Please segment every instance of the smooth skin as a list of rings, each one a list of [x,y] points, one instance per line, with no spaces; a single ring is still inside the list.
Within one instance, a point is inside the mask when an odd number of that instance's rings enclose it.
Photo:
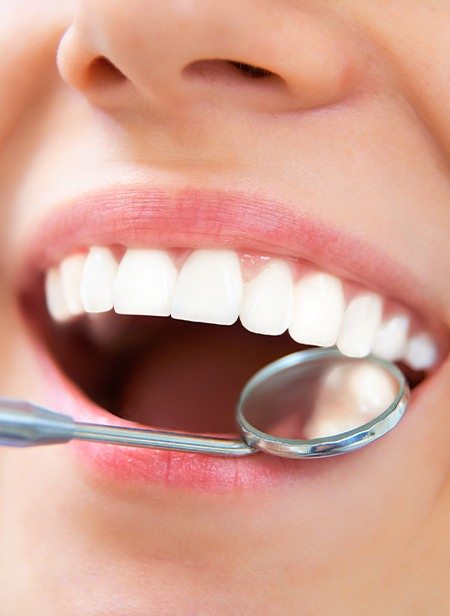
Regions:
[[[373,243],[418,278],[426,304],[448,328],[450,324],[450,210],[450,57],[449,50],[450,4],[447,0],[134,0],[2,0],[0,4],[0,335],[0,393],[23,398],[42,400],[37,362],[14,302],[16,290],[12,273],[22,254],[30,230],[43,216],[74,195],[122,181],[158,186],[258,190],[357,238]],[[315,489],[314,477],[267,493],[210,495],[138,485],[118,485],[84,473],[64,447],[0,452],[0,616],[163,616],[260,614],[271,615],[444,615],[450,613],[450,474],[450,369],[446,365],[399,437],[391,436],[353,457],[345,477],[337,472],[344,497],[335,503]],[[272,79],[248,81],[213,61],[222,58],[255,65],[275,73]]]

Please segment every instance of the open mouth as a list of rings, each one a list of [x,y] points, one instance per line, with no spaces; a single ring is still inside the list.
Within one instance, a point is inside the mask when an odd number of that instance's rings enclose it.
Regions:
[[[389,303],[379,295],[301,262],[267,255],[244,254],[225,249],[173,250],[96,247],[69,256],[47,271],[45,277],[45,296],[48,315],[42,310],[40,327],[49,348],[63,370],[94,402],[120,417],[154,427],[205,433],[232,433],[234,429],[234,409],[241,388],[254,372],[266,364],[288,353],[310,346],[337,346],[343,354],[352,357],[364,357],[371,352],[385,359],[399,362],[408,373],[411,386],[417,385],[437,361],[437,346],[430,335],[417,324],[404,308],[385,306]]]
[[[91,405],[108,411],[110,424],[121,418],[135,425],[212,435],[236,435],[234,410],[242,385],[262,366],[289,353],[312,346],[328,347],[336,345],[343,354],[352,357],[364,357],[370,353],[397,363],[405,373],[412,389],[422,382],[443,360],[443,342],[432,327],[405,305],[351,280],[331,273],[309,260],[273,252],[211,244],[208,239],[201,248],[201,235],[194,247],[177,246],[166,238],[158,246],[158,232],[153,229],[153,236],[146,241],[122,240],[95,242],[81,234],[75,241],[58,239],[60,246],[33,268],[22,293],[24,312],[33,325],[33,330],[66,378]]]

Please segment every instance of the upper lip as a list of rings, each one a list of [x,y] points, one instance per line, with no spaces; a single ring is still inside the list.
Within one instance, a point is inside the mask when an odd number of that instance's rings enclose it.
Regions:
[[[129,186],[119,186],[105,190],[88,193],[61,205],[39,224],[27,240],[17,278],[22,285],[29,284],[30,276],[38,274],[75,250],[91,245],[155,246],[159,248],[180,247],[192,248],[225,246],[236,249],[282,255],[307,260],[331,272],[364,285],[408,306],[428,321],[430,328],[443,329],[443,324],[439,320],[439,308],[430,290],[409,271],[379,249],[379,245],[371,244],[296,211],[293,207],[269,197],[239,192],[207,191],[188,187],[175,192],[156,188]]]

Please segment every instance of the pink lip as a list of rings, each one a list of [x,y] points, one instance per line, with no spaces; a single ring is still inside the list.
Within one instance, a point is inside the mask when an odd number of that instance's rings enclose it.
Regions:
[[[29,286],[31,279],[72,251],[92,244],[109,245],[175,247],[229,246],[246,250],[281,254],[306,259],[336,273],[367,284],[396,299],[406,298],[408,304],[424,310],[424,298],[420,287],[413,277],[373,247],[330,229],[318,222],[297,214],[288,206],[252,195],[206,192],[188,189],[172,194],[164,191],[121,187],[117,189],[85,196],[60,208],[41,224],[28,243],[20,277],[25,287]],[[118,479],[139,479],[147,482],[208,490],[263,487],[287,481],[303,473],[307,476],[330,464],[346,464],[345,460],[293,461],[260,454],[238,459],[144,449],[140,449],[76,442],[69,446],[91,468]],[[38,341],[37,352],[45,377],[47,403],[58,410],[73,415],[77,420],[137,426],[112,415],[89,401],[58,369]],[[328,264],[340,264],[332,269]]]
[[[42,271],[76,249],[92,245],[118,244],[128,246],[185,247],[189,248],[226,246],[243,250],[278,254],[307,260],[331,272],[367,286],[388,297],[401,301],[427,319],[438,319],[439,308],[427,294],[423,284],[409,271],[384,254],[377,245],[371,244],[332,228],[328,225],[296,212],[294,207],[254,194],[206,191],[188,188],[171,193],[163,190],[122,186],[117,188],[88,194],[62,205],[40,223],[27,240],[23,250],[26,262],[20,266],[19,276]]]

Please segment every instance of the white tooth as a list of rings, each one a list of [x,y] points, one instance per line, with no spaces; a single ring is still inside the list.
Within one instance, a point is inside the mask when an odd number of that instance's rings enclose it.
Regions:
[[[405,351],[409,326],[409,318],[405,315],[399,314],[391,317],[385,321],[381,323],[375,335],[372,346],[372,352],[384,359],[391,361],[397,360],[402,357]]]
[[[355,297],[349,303],[345,311],[341,327],[338,335],[337,344],[340,351],[344,354],[351,357],[365,357],[370,351],[376,331],[381,321],[382,313],[382,301],[381,297],[373,293],[366,293]]]
[[[364,363],[355,367],[349,375],[347,399],[351,401],[351,405],[357,413],[365,417],[368,422],[388,408],[395,398],[397,391],[397,387],[395,381],[389,373],[378,366]]]
[[[114,283],[114,312],[121,314],[159,316],[170,316],[171,302],[177,276],[177,270],[167,251],[152,249],[128,249],[121,261]]]
[[[47,307],[50,314],[55,321],[62,322],[67,321],[71,316],[64,297],[59,269],[55,267],[46,272],[45,285],[45,291]]]
[[[269,335],[279,335],[286,331],[289,325],[292,313],[293,293],[293,282],[290,266],[283,260],[273,260],[260,272],[244,285],[244,291],[240,313],[240,320],[246,329],[253,332]]]
[[[331,346],[335,344],[343,316],[345,305],[343,286],[339,278],[325,273],[314,273],[303,278],[294,286],[294,303],[293,316],[289,331],[292,338],[299,343],[321,346]]]
[[[226,325],[233,324],[237,319],[242,298],[243,286],[239,260],[235,252],[228,250],[214,250],[200,249],[191,253],[184,263],[178,276],[171,312],[173,318],[193,321]]]
[[[81,284],[81,297],[84,309],[89,313],[94,313],[105,312],[112,309],[113,305],[113,283],[118,267],[117,261],[110,250],[104,247],[92,247],[89,252],[86,258],[83,270]]]
[[[304,429],[306,438],[314,438],[353,429],[371,420],[388,408],[396,396],[397,385],[395,379],[383,369],[368,362],[354,363],[334,366],[325,371],[319,382],[313,412],[305,424]]]
[[[74,316],[81,315],[84,311],[80,290],[82,275],[85,259],[85,255],[81,254],[76,254],[68,257],[63,260],[60,265],[60,273],[62,289],[69,312]]]
[[[434,342],[428,334],[424,333],[419,333],[409,339],[404,357],[407,364],[414,370],[424,370],[433,366],[437,359],[437,348]]]
[[[350,431],[356,427],[353,418],[341,417],[342,418],[330,419],[321,419],[309,424],[306,424],[303,430],[305,438],[310,439],[333,436],[339,434]]]

